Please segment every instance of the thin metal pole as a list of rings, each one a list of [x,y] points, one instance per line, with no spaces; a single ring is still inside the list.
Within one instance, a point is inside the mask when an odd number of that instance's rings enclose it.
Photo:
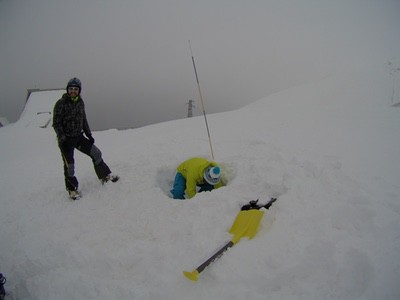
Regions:
[[[205,110],[204,105],[204,103],[201,91],[199,80],[196,67],[194,58],[190,41],[189,39],[189,44],[192,60],[194,70],[197,82],[198,90],[201,103],[207,131],[212,158],[214,161],[214,154],[211,139],[209,128],[208,124]]]

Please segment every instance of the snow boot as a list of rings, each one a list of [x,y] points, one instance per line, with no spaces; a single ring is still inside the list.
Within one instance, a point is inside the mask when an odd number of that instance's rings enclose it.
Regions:
[[[101,179],[101,183],[104,185],[106,183],[110,181],[112,182],[116,182],[118,181],[120,177],[118,175],[108,174],[107,176]]]
[[[69,190],[68,193],[69,193],[69,197],[73,200],[77,200],[81,197],[80,193],[76,190]]]

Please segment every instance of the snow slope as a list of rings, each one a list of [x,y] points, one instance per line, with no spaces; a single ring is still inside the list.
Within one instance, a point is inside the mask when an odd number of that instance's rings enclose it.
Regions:
[[[166,195],[172,182],[176,166],[182,161],[193,156],[211,157],[203,117],[180,120],[124,131],[110,130],[93,133],[97,143],[112,171],[122,176],[118,183],[102,186],[96,178],[89,158],[76,154],[77,174],[84,197],[78,201],[69,201],[63,186],[62,163],[52,128],[28,127],[29,119],[22,116],[20,121],[0,129],[0,270],[8,279],[6,287],[12,299],[284,299],[399,299],[400,257],[400,156],[400,109],[392,106],[393,79],[383,63],[350,70],[269,96],[239,110],[207,116],[216,158],[223,165],[225,177],[230,181],[227,186],[209,193],[201,193],[191,200],[181,201],[171,199]],[[257,235],[253,240],[244,239],[200,275],[200,281],[194,284],[183,277],[182,271],[194,269],[230,239],[228,231],[242,204],[257,198],[264,202],[277,195],[278,200],[265,215]]]

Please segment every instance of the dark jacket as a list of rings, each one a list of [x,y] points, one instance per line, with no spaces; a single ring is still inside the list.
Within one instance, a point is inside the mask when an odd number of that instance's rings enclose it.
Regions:
[[[70,96],[66,93],[57,101],[54,107],[53,116],[53,127],[57,135],[59,142],[64,142],[68,137],[74,138],[80,135],[84,132],[87,137],[91,136],[91,131],[88,124],[85,111],[84,103],[81,97],[75,102],[72,101]]]

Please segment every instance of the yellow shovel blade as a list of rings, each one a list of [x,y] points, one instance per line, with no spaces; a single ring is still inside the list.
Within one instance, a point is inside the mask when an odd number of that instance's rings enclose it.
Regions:
[[[199,272],[196,270],[195,270],[191,272],[185,271],[183,271],[184,276],[188,278],[190,280],[194,281],[198,281]]]
[[[265,211],[253,209],[249,210],[240,211],[237,216],[229,232],[234,235],[232,241],[236,243],[243,237],[247,237],[250,239],[254,237],[258,230],[260,222],[263,216],[264,212]]]

